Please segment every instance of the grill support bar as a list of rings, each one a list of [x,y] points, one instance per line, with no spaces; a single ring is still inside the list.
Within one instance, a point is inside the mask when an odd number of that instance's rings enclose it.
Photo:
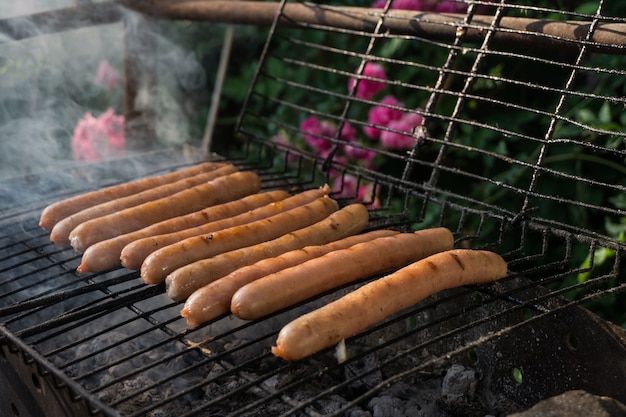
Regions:
[[[161,18],[238,24],[259,25],[267,26],[271,25],[280,7],[279,2],[236,1],[197,1],[174,2],[158,0],[118,0],[125,6],[145,14]],[[469,42],[480,43],[486,35],[486,29],[492,24],[493,16],[475,14],[470,25],[464,25],[465,14],[443,14],[402,10],[389,10],[385,15],[384,28],[395,34],[415,35],[435,39],[451,40],[455,38],[459,29],[465,29],[464,38]],[[523,45],[537,47],[579,49],[572,41],[581,42],[589,32],[590,21],[553,21],[504,16],[494,37],[494,41],[516,46]],[[358,7],[348,7],[321,5],[310,3],[291,3],[285,5],[279,24],[283,26],[308,25],[321,25],[343,29],[373,32],[381,17],[382,10]],[[614,23],[600,23],[589,41],[589,50],[622,53],[626,45],[626,24],[618,20]]]

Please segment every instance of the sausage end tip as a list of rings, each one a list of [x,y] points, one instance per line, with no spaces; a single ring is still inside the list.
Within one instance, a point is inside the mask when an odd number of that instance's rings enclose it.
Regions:
[[[271,347],[271,351],[275,356],[288,360],[285,356],[285,352],[280,348],[281,347],[277,345]]]

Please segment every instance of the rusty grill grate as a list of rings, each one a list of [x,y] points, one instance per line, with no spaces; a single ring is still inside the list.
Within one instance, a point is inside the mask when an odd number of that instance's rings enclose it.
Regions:
[[[261,174],[265,188],[304,189],[331,182],[341,203],[359,198],[371,206],[371,228],[394,227],[405,230],[442,225],[455,232],[457,246],[489,249],[502,253],[510,264],[511,276],[495,285],[445,291],[347,341],[349,360],[339,365],[330,350],[298,363],[285,363],[268,352],[281,326],[289,319],[350,289],[346,287],[259,321],[245,322],[226,316],[190,330],[179,315],[180,305],[165,297],[161,286],[143,286],[135,273],[124,269],[85,275],[75,273],[80,256],[50,245],[47,234],[36,225],[44,205],[68,195],[196,162],[172,152],[158,152],[6,181],[0,184],[0,370],[22,382],[2,387],[15,397],[34,398],[19,415],[113,415],[144,416],[177,415],[369,415],[385,407],[468,415],[507,414],[569,389],[580,388],[626,401],[622,388],[626,373],[624,312],[611,313],[624,299],[622,220],[626,213],[624,197],[624,134],[622,123],[625,18],[610,15],[601,1],[594,12],[550,9],[505,2],[467,2],[467,13],[452,15],[409,11],[319,5],[296,2],[276,3],[267,43],[242,111],[236,136],[245,143],[244,152],[220,157]],[[387,109],[417,115],[423,122],[411,133],[371,121],[367,116],[387,92],[399,99]],[[371,61],[384,67],[388,76],[378,97],[357,95],[359,85],[374,81],[364,70]],[[411,137],[408,149],[393,150],[363,136],[368,127]],[[458,398],[445,378],[462,375],[475,387]],[[305,129],[301,122],[311,116],[334,127],[318,133]],[[375,166],[361,163],[346,147],[376,155]],[[341,135],[347,125],[358,132],[354,140]]]

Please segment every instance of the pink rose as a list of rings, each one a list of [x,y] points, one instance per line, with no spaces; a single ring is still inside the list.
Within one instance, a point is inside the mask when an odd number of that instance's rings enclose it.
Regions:
[[[360,163],[364,166],[371,168],[373,160],[376,154],[373,150],[355,146],[353,145],[345,145],[344,150],[345,154],[350,158]]]
[[[401,119],[392,121],[388,124],[388,128],[395,131],[383,131],[380,136],[381,143],[387,148],[393,150],[404,150],[409,149],[413,146],[415,139],[412,135],[414,129],[422,123],[422,116],[418,114],[407,111]],[[406,134],[400,133],[401,132],[406,132]]]
[[[108,60],[102,60],[99,64],[96,74],[95,81],[96,84],[103,86],[109,89],[113,89],[117,87],[119,82],[119,74],[117,70],[109,64]]]
[[[386,127],[390,121],[400,119],[404,114],[402,110],[390,108],[385,106],[373,106],[368,113],[368,122],[374,126],[365,126],[364,128],[364,132],[370,139],[379,139],[381,131],[377,126]],[[381,104],[398,107],[402,107],[403,103],[400,102],[394,97],[390,95],[383,98],[380,102]]]
[[[333,190],[337,190],[341,192],[336,197],[343,198],[352,198],[360,202],[367,203],[374,208],[379,206],[379,202],[372,183],[358,182],[358,179],[354,176],[347,174],[343,175],[339,175],[334,179]]]
[[[89,111],[76,125],[71,142],[73,156],[75,160],[92,161],[97,161],[117,156],[123,153],[125,148],[124,129],[124,117],[115,115],[113,109],[110,108],[98,118],[94,118]]]
[[[322,153],[328,152],[332,147],[332,143],[330,139],[334,138],[336,133],[336,127],[327,121],[321,121],[315,116],[309,116],[300,123],[300,130],[307,144],[313,149]]]
[[[344,122],[340,136],[341,140],[348,142],[354,142],[356,139],[356,134],[357,134],[356,130],[352,125],[347,122]]]
[[[441,13],[466,13],[468,5],[465,3],[449,0],[442,0],[435,6],[434,11]]]
[[[383,82],[366,79],[360,79],[355,94],[357,98],[369,99],[386,87],[384,82]],[[367,62],[364,67],[363,76],[381,80],[383,81],[387,79],[384,69],[378,64],[371,62]],[[354,77],[349,79],[348,88],[350,91],[357,80]]]
[[[424,0],[393,0],[390,6],[390,9],[409,10],[425,10]],[[372,5],[373,8],[384,8],[387,1],[385,0],[376,0]]]

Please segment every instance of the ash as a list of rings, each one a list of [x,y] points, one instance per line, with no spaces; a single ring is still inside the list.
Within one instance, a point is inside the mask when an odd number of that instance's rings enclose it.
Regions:
[[[460,364],[453,364],[447,368],[421,374],[384,386],[384,381],[410,364],[414,365],[425,358],[407,357],[403,363],[387,369],[381,366],[375,354],[369,354],[339,365],[330,353],[300,362],[287,365],[281,360],[268,354],[258,361],[251,361],[248,367],[234,367],[233,364],[242,362],[249,352],[236,349],[246,344],[246,340],[233,340],[214,350],[211,355],[226,354],[219,360],[210,360],[198,350],[184,350],[182,355],[161,367],[148,367],[148,371],[134,375],[132,370],[140,368],[138,363],[113,365],[92,384],[107,387],[94,389],[97,399],[113,406],[123,414],[143,415],[149,417],[169,417],[188,413],[199,416],[241,415],[250,417],[289,415],[315,416],[334,414],[350,417],[395,417],[399,416],[438,417],[505,415],[521,409],[488,391],[479,373],[473,368]],[[371,397],[353,404],[356,399],[371,389],[380,386],[385,387]],[[331,387],[337,387],[324,396],[319,394]],[[158,361],[158,355],[152,353],[149,360]],[[314,402],[309,401],[316,396],[321,396]]]

